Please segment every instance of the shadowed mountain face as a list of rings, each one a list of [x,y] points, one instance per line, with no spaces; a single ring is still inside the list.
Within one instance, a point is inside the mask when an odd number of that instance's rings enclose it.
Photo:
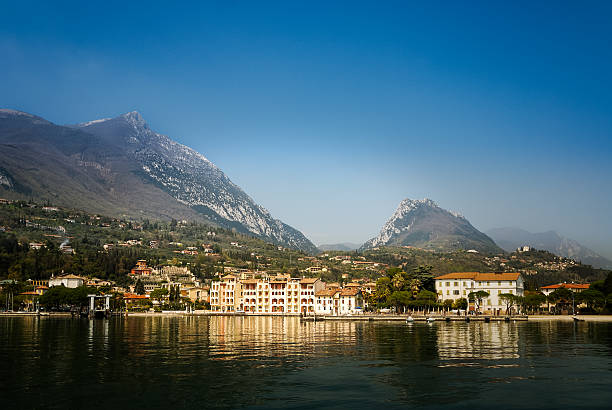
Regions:
[[[302,233],[274,218],[227,178],[223,172],[199,153],[151,130],[139,113],[133,112],[111,119],[98,120],[66,127],[56,125],[32,115],[11,110],[0,110],[0,193],[13,198],[49,200],[57,204],[83,208],[89,211],[114,215],[171,219],[205,220],[226,228],[232,228],[283,245],[314,253],[317,249]]]
[[[428,199],[420,200],[413,200],[407,199],[402,201],[393,215],[384,226],[377,237],[370,240],[363,245],[361,249],[366,249],[381,246],[412,246],[427,249],[445,251],[461,249],[469,250],[474,249],[480,252],[489,253],[498,253],[502,251],[492,239],[472,226],[467,219],[459,215],[440,208],[436,203]]]
[[[541,250],[546,250],[559,256],[567,257],[598,268],[612,268],[612,262],[574,240],[566,238],[553,231],[537,233],[532,233],[522,229],[506,227],[492,229],[486,232],[503,248],[508,251],[515,251],[518,247],[526,245]]]

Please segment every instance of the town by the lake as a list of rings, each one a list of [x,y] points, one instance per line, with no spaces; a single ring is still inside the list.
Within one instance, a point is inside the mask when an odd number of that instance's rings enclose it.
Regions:
[[[612,2],[608,1],[337,1],[53,1],[5,1],[0,8],[0,409],[172,410],[211,409],[589,409],[612,408],[612,150]]]

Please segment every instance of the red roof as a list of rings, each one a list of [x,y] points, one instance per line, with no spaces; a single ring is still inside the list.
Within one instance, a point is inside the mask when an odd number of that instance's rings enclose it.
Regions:
[[[124,299],[148,299],[149,297],[145,295],[141,295],[130,293],[124,293],[123,296]]]
[[[585,284],[565,283],[560,283],[558,284],[550,285],[542,287],[540,288],[543,289],[557,289],[561,288],[574,289],[588,289],[590,286],[590,284]]]

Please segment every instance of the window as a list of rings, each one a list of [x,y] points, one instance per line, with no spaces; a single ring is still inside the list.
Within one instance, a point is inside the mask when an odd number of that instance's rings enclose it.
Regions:
[[[454,290],[453,294],[455,295],[459,295],[460,294],[459,290]]]
[[[450,286],[450,282],[446,282],[446,286],[449,287]]]
[[[447,295],[450,295],[450,290],[447,290]]]

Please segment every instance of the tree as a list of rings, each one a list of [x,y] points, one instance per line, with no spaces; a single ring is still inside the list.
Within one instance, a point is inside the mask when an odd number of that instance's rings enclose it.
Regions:
[[[391,280],[387,277],[382,277],[377,280],[376,285],[375,299],[378,305],[385,304],[392,292],[391,287]]]
[[[465,298],[459,298],[454,302],[453,307],[460,310],[466,310],[468,307],[468,300]]]
[[[146,291],[145,290],[144,285],[140,279],[138,279],[135,285],[135,293],[139,295],[144,295]]]
[[[401,312],[402,308],[405,308],[410,303],[411,297],[410,292],[404,291],[395,291],[390,295],[388,299],[388,303],[395,306],[397,313]]]
[[[515,305],[517,301],[517,299],[516,295],[509,293],[505,293],[498,296],[501,302],[505,304],[506,308],[506,314],[510,315],[512,314],[512,310]]]
[[[475,307],[476,311],[479,311],[484,299],[488,297],[489,297],[489,293],[483,290],[480,290],[475,292],[471,292],[468,294],[468,298],[470,301],[475,303]]]
[[[435,291],[435,281],[434,277],[431,273],[433,266],[429,265],[420,265],[412,270],[411,279],[417,279],[420,283],[418,286],[430,291]]]
[[[586,289],[581,292],[576,294],[576,301],[579,303],[585,303],[588,309],[592,311],[598,311],[604,307],[606,303],[606,298],[604,294],[600,291],[593,289]]]
[[[554,291],[548,295],[548,301],[554,305],[555,305],[555,309],[558,313],[565,306],[572,304],[574,300],[574,292],[566,288],[559,288]]]
[[[393,286],[396,291],[402,291],[404,288],[406,284],[405,272],[400,271],[395,274],[394,275],[391,280]]]
[[[437,294],[433,292],[426,290],[421,290],[418,294],[416,298],[417,303],[421,306],[423,306],[429,308],[436,305],[437,301]]]
[[[456,302],[451,299],[447,299],[445,300],[444,301],[442,305],[447,310],[451,310]]]
[[[150,294],[150,298],[161,302],[168,294],[169,293],[167,289],[165,288],[155,288]]]

